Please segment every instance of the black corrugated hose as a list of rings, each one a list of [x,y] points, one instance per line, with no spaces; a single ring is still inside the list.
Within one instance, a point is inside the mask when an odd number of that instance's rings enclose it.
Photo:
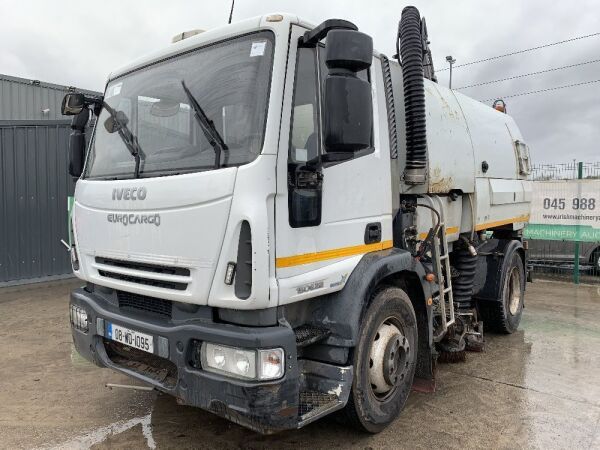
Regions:
[[[403,9],[398,31],[399,39],[399,55],[401,59],[403,74],[403,82],[405,101],[406,140],[407,150],[406,169],[425,169],[427,162],[426,124],[423,57],[423,42],[421,32],[421,18],[418,9],[412,5]]]

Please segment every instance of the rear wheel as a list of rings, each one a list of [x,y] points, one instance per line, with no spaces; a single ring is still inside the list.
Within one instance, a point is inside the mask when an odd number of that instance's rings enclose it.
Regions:
[[[598,249],[595,249],[591,256],[590,260],[593,266],[593,273],[598,276],[600,276],[600,248],[596,248]]]
[[[376,293],[363,319],[358,342],[355,350],[354,375],[352,390],[345,411],[350,423],[356,428],[371,433],[376,433],[382,430],[400,414],[409,395],[415,373],[417,350],[417,329],[415,313],[410,300],[403,290],[393,287],[386,287]]]
[[[510,334],[517,330],[521,319],[524,302],[525,280],[525,273],[522,259],[518,253],[514,252],[511,257],[511,261],[503,277],[503,283],[500,302],[480,302],[479,307],[479,311],[484,323],[486,329],[506,334]]]

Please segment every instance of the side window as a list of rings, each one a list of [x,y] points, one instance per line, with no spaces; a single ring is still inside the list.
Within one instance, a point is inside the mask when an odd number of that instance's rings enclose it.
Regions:
[[[309,161],[317,157],[319,153],[319,124],[317,82],[317,73],[315,59],[315,48],[300,48],[298,50],[297,70],[293,101],[292,120],[292,128],[291,132],[289,162],[299,164]]]
[[[298,164],[315,159],[319,155],[321,142],[320,129],[320,116],[319,112],[320,102],[320,97],[323,93],[324,87],[324,81],[328,71],[325,61],[325,54],[324,47],[320,46],[316,48],[298,48],[298,56],[296,80],[294,93],[292,117],[292,128],[290,140],[290,147],[289,162]],[[369,82],[369,71],[366,69],[358,73],[358,77]],[[355,158],[370,153],[373,149],[366,149],[356,153]],[[317,57],[319,62],[318,67],[316,63]]]
[[[320,179],[320,170],[314,165],[306,163],[316,159],[319,155],[320,140],[318,82],[316,52],[314,48],[299,47],[298,51],[293,101],[288,163],[288,201],[289,221],[291,228],[319,226],[321,219],[321,209],[322,193]]]

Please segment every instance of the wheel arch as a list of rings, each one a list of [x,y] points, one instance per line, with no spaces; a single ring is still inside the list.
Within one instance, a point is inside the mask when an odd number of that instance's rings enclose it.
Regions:
[[[512,255],[516,252],[522,261],[525,272],[527,267],[526,254],[521,241],[514,239],[490,239],[478,248],[479,255],[473,297],[478,301],[492,301],[497,302],[502,301],[501,294],[505,276],[507,271],[507,267],[510,263]]]
[[[363,317],[375,294],[381,287],[394,286],[403,289],[411,300],[417,321],[418,342],[418,351],[416,377],[432,380],[434,370],[432,358],[433,354],[432,321],[432,307],[427,301],[432,295],[431,284],[424,279],[426,273],[424,267],[408,251],[396,248],[369,253],[364,256],[350,275],[344,289],[336,293],[328,295],[313,312],[313,322],[320,319],[332,332],[328,340],[329,344],[354,348],[358,341],[358,336]]]
[[[589,263],[594,263],[597,256],[598,255],[600,255],[600,245],[598,245],[589,252],[589,255],[588,259]]]

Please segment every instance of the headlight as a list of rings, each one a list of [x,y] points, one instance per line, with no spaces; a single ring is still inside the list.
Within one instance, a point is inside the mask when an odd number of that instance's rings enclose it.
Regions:
[[[72,326],[82,331],[87,332],[89,327],[88,326],[88,317],[87,313],[84,309],[80,307],[75,305],[70,305],[70,322]]]
[[[265,350],[251,350],[226,346],[204,342],[201,347],[201,363],[203,368],[208,371],[225,374],[233,377],[256,380],[270,380],[280,378],[284,375],[284,352],[281,348]]]

